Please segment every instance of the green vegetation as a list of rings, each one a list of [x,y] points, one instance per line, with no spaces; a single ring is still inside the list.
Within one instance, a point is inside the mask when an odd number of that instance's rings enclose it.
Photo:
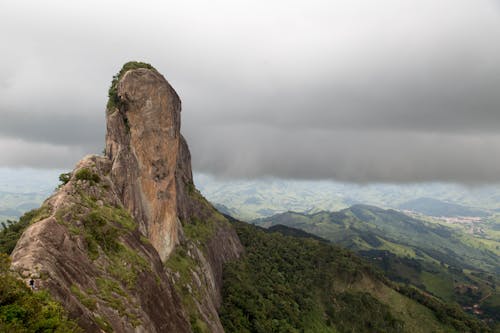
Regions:
[[[184,233],[187,239],[185,243],[178,245],[165,263],[165,267],[175,276],[175,281],[174,286],[182,301],[183,306],[189,316],[191,325],[193,332],[202,333],[206,333],[210,332],[206,323],[202,320],[196,303],[200,303],[204,297],[208,297],[203,285],[200,286],[196,281],[204,274],[199,270],[201,265],[195,253],[197,249],[193,246],[195,242],[199,250],[205,251],[204,244],[211,238],[218,223],[228,223],[221,214],[211,209],[207,219],[203,221],[195,217],[191,219],[190,223],[183,223]],[[209,204],[205,201],[200,201],[201,204]],[[199,193],[192,192],[192,195],[199,195]]]
[[[88,296],[79,289],[76,285],[72,285],[70,288],[71,292],[77,297],[82,304],[90,310],[92,311],[96,309],[96,299]]]
[[[188,244],[184,244],[177,247],[166,262],[165,267],[177,276],[175,280],[174,286],[182,301],[184,309],[188,312],[193,332],[209,332],[204,322],[200,318],[196,304],[195,299],[199,301],[201,298],[201,291],[193,280],[193,273],[198,265],[194,259],[189,255]]]
[[[20,217],[19,221],[12,221],[8,220],[7,223],[2,223],[3,228],[0,232],[0,253],[5,253],[10,255],[17,243],[22,234],[27,227],[31,224],[39,221],[49,216],[49,210],[48,206],[42,206],[41,208],[32,210],[26,213]]]
[[[196,262],[188,254],[186,247],[181,245],[176,248],[169,258],[165,264],[167,268],[174,272],[179,273],[179,278],[176,284],[180,286],[185,287],[184,291],[187,291],[187,284],[191,282],[191,270],[196,266]]]
[[[79,300],[82,304],[92,311],[96,309],[97,299],[103,301],[110,307],[116,310],[122,317],[124,316],[128,318],[134,327],[138,327],[141,323],[137,315],[128,311],[126,305],[130,300],[127,293],[118,282],[112,279],[100,278],[96,279],[97,290],[96,292],[90,289],[84,292],[75,285],[71,286],[71,291]],[[112,330],[111,326],[101,317],[96,317],[95,319],[99,326],[107,332]]]
[[[108,333],[112,333],[113,331],[113,329],[110,323],[105,319],[98,315],[95,315],[94,318],[95,321],[104,332]]]
[[[122,288],[119,283],[111,279],[97,278],[96,282],[99,293],[99,297],[105,301],[113,308],[117,310],[123,316],[125,312],[125,307],[122,302],[120,298],[115,296],[118,295],[126,298],[127,296],[126,292]]]
[[[147,63],[134,61],[130,61],[123,65],[121,69],[117,74],[113,76],[112,82],[108,92],[108,98],[107,109],[109,113],[115,108],[120,106],[121,102],[118,96],[117,91],[117,86],[119,81],[127,71],[135,69],[144,68],[153,70],[157,70],[153,66]]]
[[[88,181],[92,183],[90,184],[95,184],[100,182],[100,178],[99,175],[98,175],[87,168],[80,168],[75,174],[75,179],[77,180]]]
[[[184,221],[187,223],[183,223],[183,230],[186,236],[192,241],[198,242],[199,244],[203,244],[212,237],[217,227],[228,223],[225,217],[216,210],[213,207],[200,193],[195,187],[193,183],[186,183],[186,190],[190,198],[195,204],[197,206],[196,210],[203,213],[198,214],[204,218],[200,218],[193,214],[190,219],[190,221]]]
[[[59,181],[62,183],[58,186],[60,187],[67,184],[70,181],[72,173],[70,172],[66,173],[63,173],[59,175]]]
[[[184,223],[183,228],[185,234],[190,240],[197,241],[202,244],[212,236],[215,230],[217,225],[223,223],[227,223],[226,219],[220,214],[215,211],[212,215],[205,219],[203,221],[196,217],[192,218],[190,223]]]
[[[280,224],[301,229],[327,239],[333,242],[357,251],[374,249],[381,250],[386,250],[400,256],[416,257],[437,263],[444,262],[450,265],[473,269],[478,268],[490,272],[500,271],[498,264],[500,257],[493,252],[470,244],[467,237],[462,233],[448,227],[414,218],[393,210],[386,210],[375,207],[363,205],[356,205],[338,212],[321,212],[309,215],[291,212],[253,221],[258,225],[267,227],[273,225]]]
[[[57,211],[55,215],[58,223],[65,225],[73,234],[82,235],[87,246],[89,257],[94,260],[98,258],[100,254],[101,249],[104,253],[117,255],[120,253],[129,252],[125,246],[119,243],[119,237],[137,228],[136,223],[127,211],[121,207],[116,207],[102,203],[98,204],[98,198],[89,196],[79,189],[81,202],[68,208]],[[72,221],[82,221],[79,226],[75,225]]]
[[[342,292],[335,298],[336,304],[331,307],[331,312],[327,314],[336,319],[335,325],[340,332],[363,332],[361,331],[378,332],[403,331],[404,323],[396,319],[392,314],[389,307],[376,299],[371,294],[364,292]],[[359,310],[363,311],[363,314],[360,316]]]
[[[57,222],[67,227],[73,235],[80,235],[85,241],[90,259],[95,260],[103,255],[98,265],[104,272],[104,276],[96,280],[97,290],[90,289],[82,290],[76,285],[71,286],[70,290],[84,306],[92,311],[96,309],[98,302],[104,302],[127,318],[134,327],[142,324],[136,314],[127,309],[125,305],[130,303],[129,293],[136,288],[140,274],[144,272],[151,272],[151,267],[147,261],[120,239],[137,229],[136,223],[127,211],[121,207],[116,207],[99,202],[99,198],[88,195],[85,191],[85,186],[77,186],[77,201],[66,207],[58,210],[55,215]],[[10,255],[21,235],[29,225],[49,216],[51,212],[47,204],[38,209],[30,211],[20,218],[19,222],[9,221],[0,233],[0,251]],[[34,315],[28,305],[28,310],[19,313],[15,323],[8,322],[10,326],[2,326],[7,319],[0,318],[0,332],[74,332],[70,329],[52,330],[38,314]],[[59,314],[49,311],[62,311],[59,305],[51,301],[47,292],[34,292],[29,300],[35,302],[45,302],[41,305],[33,304],[33,310],[47,312],[48,319],[56,325],[62,325],[55,316]],[[89,169],[83,168],[73,175],[76,180],[89,181],[93,195],[97,195],[104,190],[104,184],[100,184],[100,177]],[[95,320],[105,332],[111,332],[112,328],[105,318],[96,316]],[[39,320],[39,327],[48,329],[23,329],[22,322],[32,325],[28,317],[33,317],[33,323]],[[70,176],[66,174],[60,178],[62,182],[69,181]],[[12,305],[4,311],[12,311],[19,311]],[[0,289],[4,287],[4,275],[2,275]],[[31,294],[31,289],[25,288],[27,293]],[[5,283],[11,283],[7,279]]]
[[[33,292],[17,277],[13,273],[9,271],[10,263],[8,256],[4,254],[0,254],[0,332],[18,333],[41,332],[57,332],[61,333],[72,332],[82,332],[76,323],[68,319],[64,310],[60,304],[52,300],[48,293],[44,291]]]
[[[22,216],[18,222],[8,220],[6,224],[2,221],[3,229],[0,233],[0,253],[11,254],[15,247],[24,230],[28,227],[35,212],[34,210],[29,212]]]
[[[193,182],[189,182],[187,183],[186,184],[186,189],[188,193],[188,194],[192,196],[196,194],[197,191],[198,193],[199,195],[199,193],[196,189],[196,188]],[[200,196],[202,197],[201,194]]]
[[[299,238],[286,236],[235,221],[236,230],[246,250],[244,258],[226,266],[224,275],[223,302],[220,313],[222,322],[227,332],[429,332],[490,332],[488,328],[478,320],[465,314],[458,308],[448,306],[434,298],[408,292],[409,298],[397,292],[398,286],[388,281],[369,264],[351,252],[312,238],[308,239],[301,233]],[[291,230],[281,228],[279,232]]]
[[[151,268],[148,262],[136,252],[125,245],[120,244],[118,250],[109,254],[110,265],[107,268],[108,273],[114,278],[121,282],[129,290],[134,290],[138,281],[138,276],[143,272],[151,272]]]
[[[452,326],[459,332],[472,332],[476,333],[485,332],[489,332],[490,330],[485,324],[475,318],[464,315],[464,314],[458,305],[446,304],[431,296],[426,295],[414,287],[403,286],[398,288],[399,292],[420,303],[431,309],[435,314],[439,321]]]
[[[97,211],[93,211],[84,217],[83,221],[82,221],[86,231],[85,238],[89,251],[92,255],[94,257],[98,256],[98,251],[97,246],[100,246],[106,253],[118,250],[119,245],[117,241],[120,234],[120,229],[118,228]]]
[[[320,237],[306,232],[300,229],[292,228],[282,225],[274,225],[268,228],[267,227],[267,231],[272,232],[276,232],[280,233],[284,235],[291,236],[298,238],[304,238],[313,239],[326,243],[330,243],[329,241],[325,239]]]
[[[96,279],[97,290],[89,289],[84,291],[75,286],[71,288],[72,293],[88,308],[92,309],[99,302],[103,302],[117,311],[122,317],[126,317],[134,327],[142,325],[138,315],[128,308],[132,300],[128,295],[136,289],[140,274],[153,272],[147,260],[138,253],[130,248],[126,239],[131,237],[130,233],[136,231],[137,225],[131,216],[124,208],[104,204],[98,197],[90,196],[82,189],[78,189],[79,201],[71,206],[56,213],[56,218],[58,222],[66,226],[73,234],[82,236],[86,243],[89,258],[96,261],[97,267],[102,270],[101,276]],[[111,327],[104,317],[96,317],[95,320],[102,329],[107,332],[112,331]],[[95,189],[101,190],[101,187],[94,187],[92,193],[95,193]],[[75,225],[75,221],[82,222]]]
[[[363,261],[348,251],[311,239],[289,237],[276,233],[269,234],[252,226],[237,222],[235,224],[239,236],[246,250],[246,258],[230,264],[225,268],[223,291],[223,304],[221,310],[221,320],[227,332],[396,332],[402,332],[403,323],[395,317],[387,306],[369,294],[349,289],[349,286],[358,283],[366,276],[379,280],[382,276]]]
[[[193,333],[200,333],[209,332],[209,330],[207,324],[201,320],[198,316],[194,315],[191,315],[190,318],[190,322]]]
[[[94,260],[100,256],[101,251],[106,255],[109,261],[107,268],[109,274],[113,277],[117,279],[129,289],[134,289],[139,273],[146,271],[152,271],[147,261],[136,252],[131,249],[124,243],[118,239],[127,233],[136,230],[137,226],[135,222],[128,212],[123,207],[116,207],[104,204],[100,205],[96,203],[97,199],[89,197],[81,193],[82,204],[87,212],[82,214],[74,213],[72,219],[76,218],[82,221],[82,229],[74,229],[78,234],[82,234],[86,242],[90,258]]]
[[[202,281],[205,273],[201,271],[203,264],[199,259],[198,250],[206,254],[206,245],[219,227],[229,223],[222,215],[213,208],[210,204],[196,189],[192,183],[187,183],[185,189],[191,201],[192,207],[192,215],[188,221],[182,221],[184,234],[186,239],[182,244],[178,245],[165,263],[165,266],[174,278],[174,286],[182,301],[183,306],[189,315],[191,327],[194,332],[210,332],[207,323],[205,323],[200,314],[198,308],[197,303],[202,303],[204,299],[211,296],[206,294],[206,284],[211,282]]]
[[[497,322],[498,331],[500,332],[500,295],[498,292],[497,294],[493,294],[487,297],[486,298],[482,304],[482,307],[488,317],[490,317],[494,318]]]
[[[396,282],[412,285],[447,302],[456,302],[471,312],[475,312],[480,318],[498,320],[490,314],[494,312],[487,302],[481,303],[479,311],[474,311],[473,305],[480,303],[481,299],[488,295],[499,295],[497,288],[500,257],[489,247],[484,246],[473,237],[462,232],[442,225],[413,218],[393,210],[384,210],[373,206],[358,205],[338,212],[321,212],[314,214],[286,213],[254,221],[259,225],[277,227],[281,225],[298,228],[329,240],[337,244],[355,251],[383,270],[387,277]]]

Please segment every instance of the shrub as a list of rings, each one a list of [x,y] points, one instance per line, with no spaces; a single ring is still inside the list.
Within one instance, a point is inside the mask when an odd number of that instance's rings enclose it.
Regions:
[[[127,71],[135,69],[144,68],[154,70],[156,69],[153,66],[147,63],[134,61],[130,61],[123,65],[121,69],[117,74],[113,76],[112,82],[108,92],[108,97],[107,108],[108,112],[115,108],[120,106],[121,102],[118,96],[117,91],[117,85],[119,81]]]
[[[0,254],[0,332],[82,332],[75,322],[69,319],[64,309],[59,303],[54,301],[46,291],[40,291],[34,292],[30,289],[9,270],[10,266],[10,258],[5,254]]]
[[[98,254],[97,244],[106,252],[117,250],[119,246],[117,241],[121,231],[115,226],[113,222],[108,220],[99,210],[95,210],[83,218],[82,221],[85,228],[85,236],[89,252],[93,258],[97,258]]]
[[[70,181],[71,177],[71,173],[70,172],[68,173],[63,173],[59,175],[59,181],[61,182],[60,186],[62,186],[66,184]]]
[[[47,213],[43,212],[46,209],[42,207],[43,208],[31,210],[20,217],[19,221],[12,221],[8,220],[3,230],[0,231],[0,253],[5,253],[10,255],[17,243],[19,239],[24,231],[32,222],[37,221],[45,217]]]
[[[90,181],[92,183],[99,183],[100,181],[100,176],[94,173],[90,170],[86,168],[81,168],[76,172],[75,177],[78,180],[86,181]]]

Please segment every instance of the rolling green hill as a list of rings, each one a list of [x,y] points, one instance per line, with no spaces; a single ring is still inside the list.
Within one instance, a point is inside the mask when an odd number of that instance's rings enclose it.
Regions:
[[[288,227],[275,228],[271,231],[233,220],[234,225],[246,251],[243,258],[226,266],[224,275],[223,300],[220,315],[226,332],[413,332],[484,332],[491,331],[484,324],[454,307],[416,289],[391,282],[369,263],[349,251],[317,239],[313,236]]]
[[[443,201],[431,198],[420,198],[411,200],[399,205],[400,209],[413,211],[430,216],[434,216],[438,217],[442,216],[451,217],[465,216],[476,217],[485,217],[490,215],[490,212],[486,211],[487,210],[476,209],[457,204],[445,202]]]
[[[464,233],[458,229],[417,219],[393,210],[386,210],[371,206],[355,205],[348,209],[336,212],[320,212],[312,215],[289,212],[253,221],[257,225],[264,227],[282,225],[298,228],[329,240],[336,244],[355,251],[382,269],[391,280],[415,286],[426,292],[449,302],[457,302],[471,312],[476,311],[479,316],[500,321],[497,298],[500,293],[497,288],[500,271],[500,256],[494,249],[500,242],[493,240],[479,240],[475,237]],[[474,304],[480,305],[475,309]]]

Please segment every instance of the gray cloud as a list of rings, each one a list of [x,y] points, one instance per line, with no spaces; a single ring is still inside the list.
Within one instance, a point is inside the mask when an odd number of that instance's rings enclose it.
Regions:
[[[19,139],[0,139],[0,150],[2,153],[2,161],[5,166],[18,168],[34,165],[38,168],[46,168],[53,169],[59,167],[61,169],[68,168],[73,165],[87,153],[84,148],[76,146],[57,145],[42,143],[27,142]]]
[[[294,178],[298,175],[308,174],[310,179],[325,179],[330,178],[356,182],[425,182],[430,181],[477,182],[487,183],[491,180],[496,180],[500,169],[500,134],[484,135],[480,137],[458,134],[376,131],[344,131],[300,130],[292,132],[271,127],[258,128],[256,135],[241,127],[234,127],[230,129],[219,129],[222,135],[205,138],[201,146],[196,146],[193,152],[196,166],[211,173],[248,178],[279,175],[285,178]],[[246,149],[234,150],[231,146],[244,146]],[[222,147],[214,150],[213,147]]]
[[[86,117],[84,112],[73,114],[61,114],[48,112],[43,114],[41,113],[31,113],[11,112],[7,111],[1,113],[2,121],[0,124],[0,136],[11,138],[15,138],[22,137],[25,141],[32,142],[40,142],[58,145],[73,145],[89,147],[97,147],[103,143],[104,136],[103,131],[104,115],[101,117]]]
[[[59,1],[21,1],[1,2],[0,37],[6,47],[0,65],[0,146],[2,150],[0,165],[63,168],[70,168],[82,153],[101,152],[104,142],[104,108],[110,79],[124,62],[134,59],[150,62],[161,71],[176,89],[183,100],[183,129],[192,150],[195,169],[220,176],[241,177],[275,176],[284,178],[331,179],[359,182],[455,181],[469,183],[500,182],[500,43],[500,6],[497,0],[387,0],[283,1],[214,1],[209,3],[191,0],[175,3],[148,1],[71,2]]]

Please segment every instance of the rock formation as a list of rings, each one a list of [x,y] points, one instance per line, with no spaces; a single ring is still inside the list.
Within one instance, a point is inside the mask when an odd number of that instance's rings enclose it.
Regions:
[[[47,290],[62,303],[86,331],[147,332],[187,332],[195,330],[223,332],[217,313],[220,302],[223,263],[239,257],[242,247],[231,225],[202,196],[193,186],[189,148],[180,131],[181,103],[179,97],[162,75],[149,65],[141,63],[127,63],[113,81],[107,111],[106,156],[88,156],[79,162],[67,181],[42,206],[30,226],[21,237],[12,255],[12,266],[26,278],[34,277],[38,286]]]
[[[118,98],[122,101],[121,106],[108,110],[107,121],[106,154],[113,163],[111,177],[125,206],[133,215],[141,230],[150,240],[164,261],[179,241],[180,222],[177,208],[182,207],[186,199],[178,193],[185,183],[192,183],[192,179],[189,152],[185,161],[180,160],[182,148],[188,149],[186,145],[181,144],[183,139],[180,133],[180,120],[181,102],[176,93],[161,74],[151,69],[140,68],[125,73],[117,85]],[[182,173],[186,178],[179,182],[175,179]]]

